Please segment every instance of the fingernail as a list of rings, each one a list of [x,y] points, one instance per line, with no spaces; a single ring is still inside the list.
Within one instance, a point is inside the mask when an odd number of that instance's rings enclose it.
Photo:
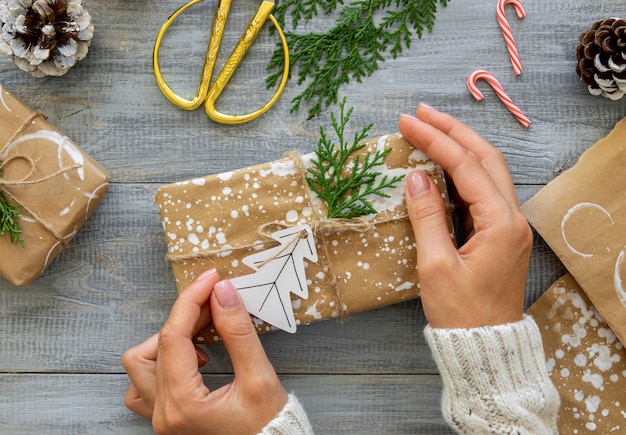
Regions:
[[[436,111],[438,110],[428,104],[420,101],[419,106],[429,110],[433,110]]]
[[[219,281],[215,286],[214,291],[216,295],[218,302],[223,308],[228,309],[238,309],[241,305],[241,301],[236,289],[230,280]]]
[[[217,269],[213,268],[214,269],[211,269],[202,273],[196,280],[197,281],[203,280],[204,279],[211,275],[212,275],[217,272]]]
[[[424,172],[420,171],[412,171],[409,175],[407,182],[409,196],[412,198],[418,197],[426,193],[430,190],[430,185],[428,177]]]
[[[206,364],[209,360],[210,359],[206,353],[196,347],[196,349],[195,349],[198,359],[199,363],[202,365]]]
[[[400,114],[400,118],[405,118],[415,122],[415,121],[420,122],[422,122],[414,116],[407,114]]]

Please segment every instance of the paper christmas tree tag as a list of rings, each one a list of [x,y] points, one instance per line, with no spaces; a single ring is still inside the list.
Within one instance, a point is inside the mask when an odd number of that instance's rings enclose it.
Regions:
[[[319,261],[313,235],[311,228],[307,225],[299,225],[272,233],[272,238],[280,243],[280,245],[246,257],[241,261],[256,271],[251,274],[232,278],[231,281],[238,290],[249,313],[279,329],[292,333],[296,333],[296,323],[289,293],[293,293],[304,299],[308,299],[308,288],[305,271],[305,258],[314,262]]]

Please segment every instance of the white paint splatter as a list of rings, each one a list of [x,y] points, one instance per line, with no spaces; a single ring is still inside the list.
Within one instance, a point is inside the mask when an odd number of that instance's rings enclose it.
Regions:
[[[283,160],[277,161],[271,164],[271,172],[276,176],[281,177],[292,176],[296,175],[296,170],[294,162],[290,159]]]
[[[1,85],[0,86],[0,101],[4,107],[8,112],[12,112],[12,111],[6,103],[4,99],[3,93],[3,89]]]
[[[292,223],[297,221],[298,219],[298,212],[295,210],[289,210],[286,214],[286,218],[285,216],[286,221]]]
[[[591,413],[596,413],[599,408],[600,403],[601,401],[599,397],[597,396],[590,396],[585,399],[585,403],[587,411]]]
[[[233,175],[233,171],[229,171],[218,175],[218,178],[222,181],[227,181],[231,179]]]
[[[583,382],[586,382],[591,383],[592,386],[597,389],[602,389],[603,385],[603,379],[601,375],[596,373],[596,374],[589,372],[591,371],[586,371],[583,376],[582,378]]]
[[[623,248],[618,256],[615,266],[614,277],[614,286],[619,300],[625,308],[626,306],[626,292],[623,286],[623,282],[621,278],[621,274],[620,270],[625,256],[625,248]]]
[[[317,310],[317,303],[320,301],[316,301],[313,305],[310,305],[307,309],[305,313],[305,315],[310,316],[319,321],[322,317],[321,313]]]
[[[398,292],[408,290],[412,288],[413,287],[413,283],[409,282],[404,282],[404,283],[394,288],[395,291]]]
[[[565,226],[569,220],[572,216],[574,214],[582,209],[589,208],[600,210],[602,212],[607,216],[612,224],[614,224],[611,214],[603,207],[595,203],[588,202],[584,202],[575,205],[568,210],[564,216],[561,223],[561,227],[562,237],[565,243],[572,252],[584,258],[590,258],[594,256],[593,254],[584,253],[574,248],[570,243],[566,235]]]

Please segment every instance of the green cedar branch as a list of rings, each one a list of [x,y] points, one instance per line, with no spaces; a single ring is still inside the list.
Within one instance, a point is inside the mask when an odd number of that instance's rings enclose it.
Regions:
[[[384,189],[395,188],[404,176],[396,176],[390,177],[381,173],[372,169],[384,164],[384,159],[392,149],[378,150],[373,155],[369,152],[355,157],[352,163],[348,164],[349,160],[353,154],[366,146],[362,141],[366,138],[369,131],[373,126],[371,123],[360,131],[355,132],[352,143],[345,141],[345,129],[354,108],[345,111],[345,97],[340,103],[340,111],[339,120],[331,112],[331,124],[339,140],[339,145],[335,145],[326,135],[324,129],[320,126],[320,137],[315,155],[311,161],[312,167],[307,169],[308,174],[306,178],[309,188],[327,203],[327,217],[332,218],[353,218],[378,213],[368,199],[372,195],[390,198]]]
[[[373,73],[389,54],[395,59],[405,47],[409,48],[414,34],[421,38],[425,29],[432,32],[438,3],[446,7],[448,0],[356,0],[342,7],[334,27],[326,32],[300,34],[293,31],[284,32],[290,49],[290,74],[297,70],[297,85],[307,84],[305,89],[292,100],[291,112],[297,111],[303,103],[310,103],[309,118],[320,114],[323,108],[337,102],[340,87],[352,80],[359,82]],[[343,4],[342,0],[280,0],[274,14],[284,28],[287,15],[291,12],[293,30],[302,22],[308,22],[318,15],[318,10],[326,16],[336,10],[338,4]],[[267,68],[275,71],[267,78],[267,87],[274,87],[281,76],[284,59],[283,49],[279,48],[273,54]],[[375,19],[377,11],[383,12],[382,18]]]
[[[11,204],[6,197],[5,193],[0,190],[0,237],[4,236],[4,234],[8,232],[12,243],[24,247],[24,242],[21,238],[22,228],[18,220],[21,216],[19,205]],[[0,170],[0,177],[2,174]]]

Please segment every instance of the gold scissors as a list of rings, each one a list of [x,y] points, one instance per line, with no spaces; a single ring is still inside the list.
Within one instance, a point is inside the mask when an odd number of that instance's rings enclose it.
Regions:
[[[170,25],[187,9],[204,0],[192,0],[180,8],[166,20],[158,33],[154,48],[153,57],[154,72],[157,84],[166,98],[179,108],[186,110],[194,110],[204,104],[208,117],[214,121],[226,124],[238,124],[247,122],[257,118],[264,113],[277,101],[285,86],[289,75],[289,54],[288,45],[284,34],[275,17],[271,14],[275,5],[274,1],[263,0],[212,86],[210,82],[219,51],[221,41],[232,0],[219,0],[206,53],[205,61],[196,96],[191,100],[184,99],[172,91],[163,78],[159,65],[159,52],[162,40]],[[230,115],[218,112],[214,105],[268,18],[272,21],[281,39],[285,60],[282,78],[277,90],[269,102],[259,109],[251,113],[240,115]]]

